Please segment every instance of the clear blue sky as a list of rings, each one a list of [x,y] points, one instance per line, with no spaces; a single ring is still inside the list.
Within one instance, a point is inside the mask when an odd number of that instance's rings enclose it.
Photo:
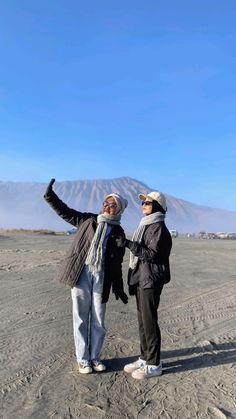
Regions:
[[[1,3],[0,26],[0,180],[47,182],[53,176],[59,181],[65,180],[107,178],[130,176],[164,192],[196,203],[236,210],[236,17],[236,0],[118,0],[69,1],[55,0],[9,0]]]

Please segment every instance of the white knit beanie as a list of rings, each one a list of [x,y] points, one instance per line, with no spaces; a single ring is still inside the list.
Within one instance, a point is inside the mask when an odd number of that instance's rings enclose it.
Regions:
[[[117,211],[116,215],[119,215],[123,213],[128,204],[128,201],[120,195],[117,193],[111,193],[105,197],[105,201],[106,200],[111,197],[114,198],[115,201],[117,205]]]

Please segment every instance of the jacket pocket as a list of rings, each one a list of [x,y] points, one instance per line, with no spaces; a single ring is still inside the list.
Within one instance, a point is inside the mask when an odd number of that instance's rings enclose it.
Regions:
[[[154,282],[157,281],[163,284],[165,284],[169,282],[171,277],[170,274],[169,263],[164,263],[166,264],[151,264],[151,269],[153,276]]]

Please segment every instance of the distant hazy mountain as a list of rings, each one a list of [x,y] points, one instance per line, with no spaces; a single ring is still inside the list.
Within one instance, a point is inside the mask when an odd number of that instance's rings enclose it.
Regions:
[[[69,206],[78,210],[99,213],[104,196],[112,192],[118,192],[128,200],[129,204],[122,218],[122,224],[129,233],[136,227],[141,217],[140,202],[137,195],[141,192],[145,193],[159,188],[154,185],[150,187],[137,180],[127,177],[104,180],[87,180],[56,182],[54,185],[54,190],[63,201]],[[24,182],[0,182],[0,228],[41,228],[56,229],[60,230],[69,229],[70,225],[61,220],[57,215],[43,199],[43,195],[47,185],[46,183]],[[191,232],[206,231],[210,232],[227,231],[236,231],[236,212],[228,211],[194,204],[184,200],[176,198],[167,194],[163,191],[167,198],[168,209],[166,222],[169,229],[176,229],[180,232]]]

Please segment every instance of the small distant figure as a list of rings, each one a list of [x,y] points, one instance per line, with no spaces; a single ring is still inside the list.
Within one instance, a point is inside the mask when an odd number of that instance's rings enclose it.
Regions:
[[[77,228],[73,243],[61,267],[58,277],[59,281],[71,287],[73,314],[73,324],[75,348],[79,373],[87,374],[93,371],[102,372],[107,368],[101,360],[100,356],[106,332],[104,321],[107,301],[109,297],[111,286],[116,299],[121,299],[124,304],[128,303],[128,298],[123,289],[122,268],[122,263],[125,250],[117,246],[116,237],[126,237],[120,223],[122,214],[127,206],[127,200],[117,193],[111,193],[105,197],[100,214],[82,212],[69,208],[56,194],[52,189],[55,179],[52,179],[49,184],[45,193],[44,198],[62,219],[68,222]]]
[[[163,286],[170,281],[170,276],[169,257],[172,246],[172,239],[170,233],[165,224],[165,216],[167,209],[165,196],[160,191],[154,191],[146,195],[140,194],[139,198],[142,202],[142,209],[144,216],[134,234],[131,241],[123,237],[117,238],[117,245],[121,247],[128,247],[131,251],[128,277],[129,291],[130,295],[136,295],[137,311],[140,341],[140,356],[138,360],[125,366],[124,371],[131,374],[134,379],[141,379],[159,376],[162,374],[162,364],[160,360],[161,336],[158,320],[157,311]]]

